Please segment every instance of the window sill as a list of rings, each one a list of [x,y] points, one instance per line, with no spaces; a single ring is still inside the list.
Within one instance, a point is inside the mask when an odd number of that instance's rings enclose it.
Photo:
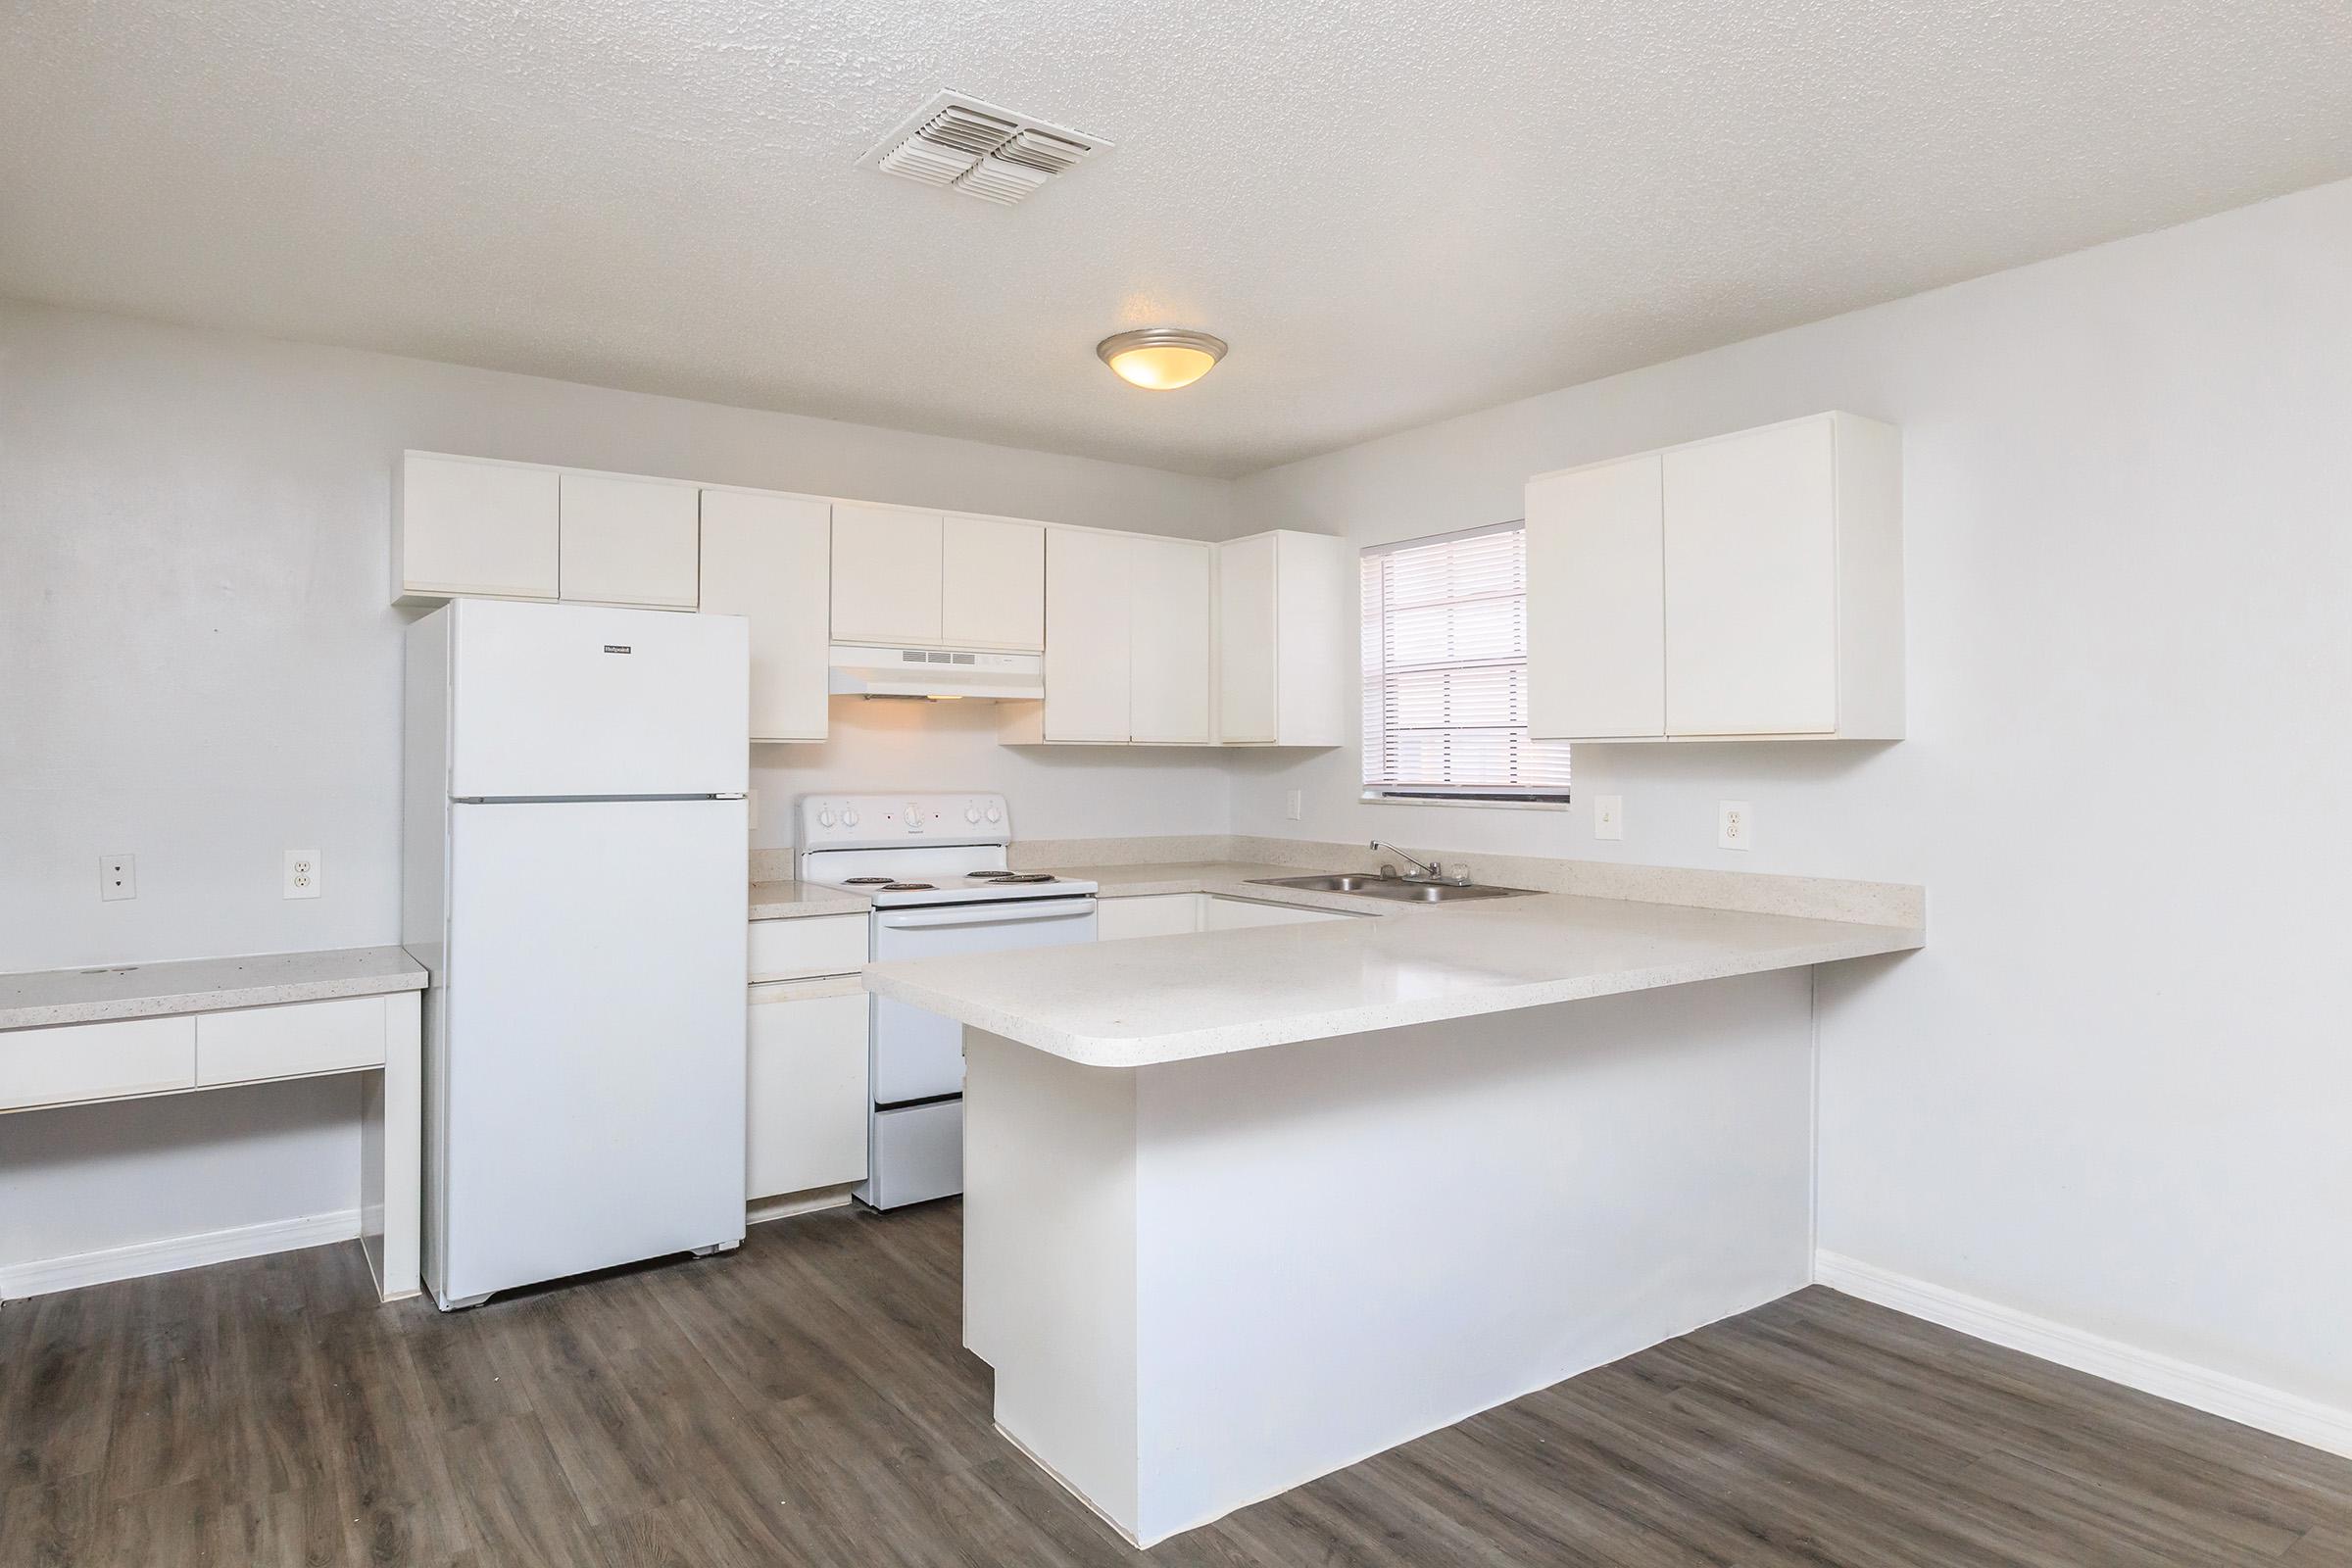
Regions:
[[[1497,800],[1394,795],[1371,791],[1359,793],[1359,803],[1395,806],[1513,810],[1568,811],[1571,803],[1566,800]]]

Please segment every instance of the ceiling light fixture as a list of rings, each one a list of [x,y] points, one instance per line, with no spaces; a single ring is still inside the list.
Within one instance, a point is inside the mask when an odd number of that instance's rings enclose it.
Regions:
[[[1098,356],[1118,375],[1135,386],[1152,390],[1171,390],[1192,384],[1207,373],[1228,351],[1225,342],[1204,332],[1169,327],[1152,327],[1116,333],[1098,344]]]

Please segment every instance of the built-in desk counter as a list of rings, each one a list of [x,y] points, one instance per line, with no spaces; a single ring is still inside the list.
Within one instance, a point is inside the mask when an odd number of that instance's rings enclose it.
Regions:
[[[397,946],[0,974],[0,1112],[50,1108],[330,1074],[363,1073],[362,1243],[380,1293],[387,1301],[418,1293],[421,1136],[419,994],[427,983],[426,969]]]

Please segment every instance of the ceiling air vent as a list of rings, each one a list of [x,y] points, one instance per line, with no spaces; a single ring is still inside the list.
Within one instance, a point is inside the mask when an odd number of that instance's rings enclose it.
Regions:
[[[1108,149],[1110,143],[945,90],[899,125],[859,161],[860,166],[926,184],[952,187],[967,195],[1002,205],[1012,205],[1097,152]]]

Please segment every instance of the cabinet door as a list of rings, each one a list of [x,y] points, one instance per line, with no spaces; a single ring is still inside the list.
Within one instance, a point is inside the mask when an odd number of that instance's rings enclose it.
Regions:
[[[938,644],[942,637],[943,519],[940,514],[838,504],[832,507],[831,639],[838,642]]]
[[[1205,743],[1211,740],[1210,696],[1211,548],[1207,543],[1174,539],[1135,537],[1128,540],[1132,560],[1129,600],[1131,622],[1131,738],[1138,743]]]
[[[1653,454],[1531,479],[1526,488],[1527,614],[1529,733],[1536,738],[1658,737],[1665,733],[1665,609],[1661,457]]]
[[[1820,734],[1836,729],[1837,629],[1832,422],[1826,416],[1672,450],[1663,459],[1667,729],[1673,735]]]
[[[1049,530],[1046,621],[1044,737],[1047,741],[1124,742],[1130,738],[1130,539],[1126,536],[1053,528]]]
[[[564,471],[560,486],[560,597],[572,602],[691,609],[697,604],[699,493],[694,486],[660,480]]]
[[[1273,743],[1278,737],[1278,539],[1272,533],[1228,542],[1216,547],[1218,738],[1225,743]]]
[[[867,999],[854,980],[753,987],[748,1011],[746,1198],[758,1199],[857,1182],[867,1175],[868,1066],[867,1061]]]
[[[1100,941],[1198,932],[1200,928],[1202,894],[1188,893],[1121,898],[1105,898],[1098,901],[1097,935]]]
[[[1211,895],[1206,898],[1202,928],[1211,931],[1342,920],[1359,917],[1340,911],[1282,906]]]
[[[826,503],[800,497],[707,489],[701,499],[700,607],[704,612],[747,616],[750,630],[750,738],[754,741],[821,741],[827,736],[830,508]]]
[[[943,520],[942,641],[951,646],[1035,652],[1044,648],[1045,527],[1037,524],[950,515]]]
[[[398,558],[401,597],[427,600],[462,595],[554,600],[559,590],[558,470],[551,468],[411,452],[403,455],[399,500]]]

